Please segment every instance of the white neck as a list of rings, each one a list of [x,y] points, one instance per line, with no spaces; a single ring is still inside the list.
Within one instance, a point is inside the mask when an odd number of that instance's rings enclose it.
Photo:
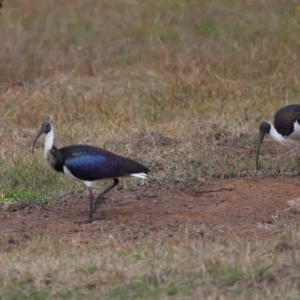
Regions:
[[[300,126],[298,122],[299,121],[295,121],[294,124],[294,130],[292,134],[291,133],[289,137],[290,139],[299,140],[300,138]]]
[[[290,141],[279,133],[277,131],[273,125],[269,122],[268,122],[271,126],[270,132],[269,133],[272,138],[282,144],[286,144],[290,142]]]
[[[51,125],[51,130],[46,134],[45,135],[45,144],[44,153],[44,157],[47,158],[47,152],[53,147],[54,143],[54,133],[53,128]]]

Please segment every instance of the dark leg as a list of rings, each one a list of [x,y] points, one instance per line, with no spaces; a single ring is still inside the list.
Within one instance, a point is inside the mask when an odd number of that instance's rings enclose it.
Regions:
[[[95,212],[98,208],[101,203],[104,202],[104,195],[114,188],[119,184],[119,179],[115,178],[114,179],[114,183],[109,187],[97,196],[95,203],[93,212]]]
[[[88,187],[89,196],[90,204],[89,215],[89,219],[85,221],[80,221],[74,223],[80,224],[83,224],[92,223],[93,219],[93,212],[94,198],[91,187]]]

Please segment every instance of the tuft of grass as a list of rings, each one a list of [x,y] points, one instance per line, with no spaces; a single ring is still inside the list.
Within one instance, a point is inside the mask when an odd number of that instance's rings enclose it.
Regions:
[[[7,202],[17,202],[27,200],[35,200],[44,202],[52,199],[54,200],[67,191],[67,186],[70,190],[70,184],[67,179],[65,182],[61,176],[59,176],[46,167],[45,163],[40,160],[42,159],[35,159],[23,152],[16,154],[16,157],[6,159],[2,161],[2,171],[0,179],[2,188],[1,191],[1,198],[0,202],[4,203]],[[56,189],[53,189],[54,185]]]

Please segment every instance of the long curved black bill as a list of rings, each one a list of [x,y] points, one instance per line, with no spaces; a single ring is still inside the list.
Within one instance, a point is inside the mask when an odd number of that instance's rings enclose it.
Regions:
[[[32,146],[32,155],[34,153],[34,149],[37,141],[40,136],[44,133],[44,129],[42,128],[41,128],[34,139]]]
[[[258,160],[260,148],[264,138],[267,133],[270,133],[271,128],[271,124],[268,122],[265,121],[261,123],[259,127],[260,135],[257,148],[256,157],[256,168],[258,171]]]
[[[266,134],[267,133],[262,131],[261,130],[260,135],[257,148],[256,155],[256,167],[257,171],[259,169],[258,166],[258,161],[260,148],[264,138]]]

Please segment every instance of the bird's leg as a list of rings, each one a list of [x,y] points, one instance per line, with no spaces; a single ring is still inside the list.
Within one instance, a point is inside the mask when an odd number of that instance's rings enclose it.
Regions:
[[[89,219],[85,221],[79,221],[74,223],[81,224],[85,224],[92,223],[93,219],[93,212],[94,200],[94,196],[92,192],[92,188],[90,187],[88,187],[89,196],[90,204],[89,215]]]
[[[95,212],[98,208],[100,204],[100,203],[104,202],[104,195],[114,188],[119,184],[119,179],[115,178],[114,179],[114,183],[101,193],[97,196],[94,206],[94,208],[93,212]]]

